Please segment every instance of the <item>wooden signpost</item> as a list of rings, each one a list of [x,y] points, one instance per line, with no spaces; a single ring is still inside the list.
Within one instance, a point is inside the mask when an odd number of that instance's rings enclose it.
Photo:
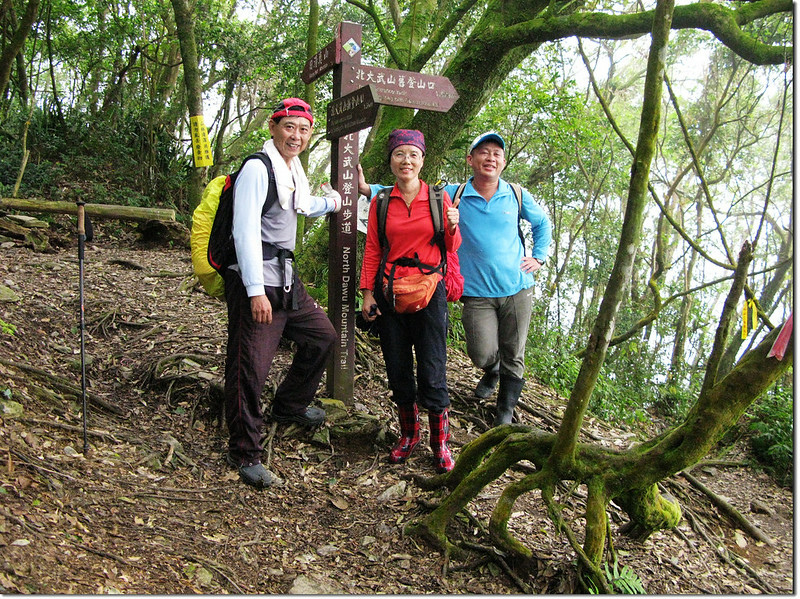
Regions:
[[[359,270],[356,259],[359,145],[358,131],[373,126],[379,104],[446,112],[459,97],[448,78],[361,64],[362,27],[357,23],[341,22],[334,40],[306,62],[301,77],[306,84],[333,70],[333,98],[328,107],[326,138],[331,141],[331,182],[343,197],[343,209],[330,220],[329,249],[328,314],[338,334],[332,362],[328,370],[327,389],[329,395],[347,403],[352,402],[355,358],[355,301],[358,288]]]

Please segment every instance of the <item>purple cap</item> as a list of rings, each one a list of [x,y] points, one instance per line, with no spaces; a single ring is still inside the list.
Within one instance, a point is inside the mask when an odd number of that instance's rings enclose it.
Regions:
[[[424,154],[426,150],[424,135],[419,130],[398,129],[394,129],[389,136],[388,145],[388,153],[391,154],[398,146],[405,145],[411,145],[419,148]]]

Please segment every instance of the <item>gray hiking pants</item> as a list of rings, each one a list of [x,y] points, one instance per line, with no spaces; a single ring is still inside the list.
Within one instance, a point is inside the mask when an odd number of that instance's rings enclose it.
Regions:
[[[477,368],[488,369],[499,360],[500,366],[500,373],[522,378],[525,370],[524,353],[531,316],[533,289],[529,287],[512,296],[493,298],[462,296],[461,300],[463,304],[462,321],[464,328],[468,355]]]

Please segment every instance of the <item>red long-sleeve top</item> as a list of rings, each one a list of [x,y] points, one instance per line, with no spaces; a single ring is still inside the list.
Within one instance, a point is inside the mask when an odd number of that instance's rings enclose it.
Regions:
[[[394,261],[402,257],[413,258],[416,253],[422,263],[434,266],[441,262],[441,252],[437,243],[430,244],[434,232],[430,209],[428,184],[421,181],[420,191],[408,207],[396,185],[390,193],[386,221],[386,236],[390,246],[385,271],[388,275]],[[369,210],[366,242],[360,277],[360,288],[373,290],[383,251],[379,241],[376,208],[377,202],[372,199]],[[459,227],[451,235],[446,220],[446,209],[452,205],[449,195],[444,191],[444,211],[445,246],[448,251],[456,251],[461,243],[461,235]],[[420,272],[418,268],[398,266],[395,270],[395,279]]]

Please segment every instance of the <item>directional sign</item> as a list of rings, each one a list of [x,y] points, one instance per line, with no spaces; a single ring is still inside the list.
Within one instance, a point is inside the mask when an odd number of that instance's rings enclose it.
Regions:
[[[376,94],[374,86],[368,85],[342,97],[333,100],[328,104],[326,139],[331,140],[344,136],[350,133],[371,127],[375,120],[379,106],[376,100]]]
[[[458,94],[451,82],[445,77],[360,64],[347,66],[345,75],[353,85],[360,86],[371,84],[375,86],[376,102],[379,104],[443,112],[448,111],[458,98]]]
[[[336,39],[307,61],[301,74],[301,78],[307,85],[341,62],[340,42]]]

